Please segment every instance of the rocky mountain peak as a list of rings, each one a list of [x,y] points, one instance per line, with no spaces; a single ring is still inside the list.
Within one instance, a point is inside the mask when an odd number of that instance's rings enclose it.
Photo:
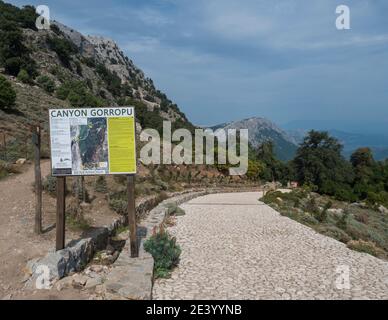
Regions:
[[[280,159],[285,160],[289,160],[294,156],[296,148],[295,140],[273,122],[263,117],[253,117],[245,119],[222,124],[212,127],[213,131],[220,128],[227,129],[249,129],[249,142],[255,149],[265,142],[270,141],[274,142],[275,152]]]

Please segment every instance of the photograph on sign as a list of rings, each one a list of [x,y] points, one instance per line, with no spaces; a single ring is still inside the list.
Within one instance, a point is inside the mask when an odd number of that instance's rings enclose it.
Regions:
[[[49,110],[50,127],[52,171],[53,176],[105,175],[114,174],[136,174],[135,120],[133,107],[122,107],[120,108],[101,108],[79,109],[53,109]]]

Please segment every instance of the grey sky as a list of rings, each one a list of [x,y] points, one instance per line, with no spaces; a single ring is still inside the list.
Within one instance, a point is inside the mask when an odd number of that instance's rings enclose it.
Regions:
[[[388,0],[360,0],[348,1],[322,0],[318,1],[296,0],[215,0],[85,1],[45,1],[51,10],[52,17],[86,34],[97,34],[113,38],[129,57],[154,80],[156,85],[175,101],[194,123],[207,125],[254,116],[266,117],[280,124],[295,121],[315,120],[337,129],[348,129],[358,131],[388,128]],[[335,27],[335,10],[338,4],[347,4],[351,10],[351,30],[338,31]],[[26,1],[10,1],[18,5],[26,4]],[[29,1],[33,5],[44,4],[40,1]]]

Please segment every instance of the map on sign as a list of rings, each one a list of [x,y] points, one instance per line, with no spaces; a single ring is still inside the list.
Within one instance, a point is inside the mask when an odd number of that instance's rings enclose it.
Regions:
[[[119,108],[63,109],[49,109],[50,125],[52,171],[53,176],[126,174],[132,174],[136,173],[135,125],[134,108],[130,107],[123,107]]]

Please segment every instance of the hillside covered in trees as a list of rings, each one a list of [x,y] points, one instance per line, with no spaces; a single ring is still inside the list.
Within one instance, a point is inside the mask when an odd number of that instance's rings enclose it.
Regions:
[[[85,36],[76,31],[57,22],[51,22],[50,30],[37,30],[35,24],[37,15],[33,6],[27,6],[20,8],[0,1],[0,135],[5,137],[7,148],[7,161],[13,161],[20,157],[31,155],[31,151],[25,142],[29,139],[30,125],[41,124],[44,133],[43,140],[44,149],[48,149],[48,108],[93,107],[130,105],[135,106],[138,126],[154,128],[161,131],[163,119],[172,121],[174,127],[183,127],[193,130],[193,126],[175,103],[153,85],[153,81],[144,74],[120,49],[114,41],[100,37]],[[4,158],[3,152],[0,156]]]

